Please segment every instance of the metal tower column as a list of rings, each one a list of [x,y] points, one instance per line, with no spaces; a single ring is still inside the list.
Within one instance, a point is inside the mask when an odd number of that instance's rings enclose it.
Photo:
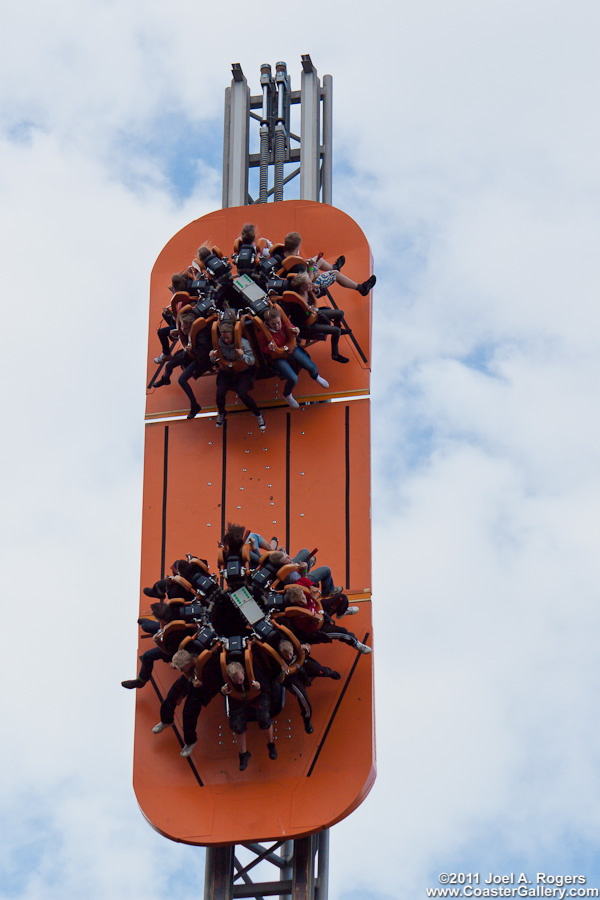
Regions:
[[[256,898],[277,897],[281,900],[328,900],[329,832],[326,831],[293,841],[280,841],[272,843],[248,843],[223,847],[209,847],[206,851],[206,862],[204,900],[234,900],[238,898]],[[272,880],[253,880],[253,876],[261,877],[267,864],[276,868],[278,877]],[[260,873],[255,870],[260,866]]]
[[[208,848],[206,853],[205,876],[205,890],[204,894],[205,900],[233,900],[233,878],[234,844],[223,847]]]
[[[271,195],[275,201],[283,200],[284,185],[300,174],[300,199],[332,203],[332,76],[324,75],[322,88],[310,55],[306,54],[302,56],[301,91],[292,92],[285,62],[276,62],[274,78],[269,63],[261,66],[261,95],[252,97],[240,64],[233,64],[231,86],[225,91],[225,115],[223,161],[223,207],[242,206],[256,202],[265,203]],[[206,848],[204,900],[232,900],[243,898],[277,897],[281,900],[328,900],[329,830],[300,839]],[[301,135],[293,134],[290,129],[290,105],[301,103]],[[258,154],[249,154],[249,129],[252,119],[260,123]],[[248,193],[249,169],[259,166],[259,193],[255,202]],[[260,866],[260,877],[268,864],[277,870],[277,879],[253,881]],[[300,162],[299,167],[285,176],[285,164]],[[268,187],[269,166],[273,168],[273,188]],[[261,109],[261,115],[253,114],[252,109]],[[321,103],[323,141],[321,145]],[[290,147],[293,139],[300,148]]]
[[[333,81],[332,76],[326,74],[323,78],[323,88],[322,92],[323,104],[323,135],[322,158],[322,202],[332,204],[332,170],[333,166],[332,159],[333,119],[332,107],[333,89]]]
[[[320,83],[315,69],[308,55],[304,55],[302,59],[303,69],[301,79],[301,135],[300,158],[300,198],[318,201],[320,190],[320,174],[319,170],[320,154]]]
[[[301,199],[332,203],[332,77],[326,74],[321,84],[309,54],[303,54],[302,59],[301,91],[293,91],[285,62],[276,62],[274,76],[269,63],[262,64],[260,78],[261,94],[252,97],[239,63],[232,65],[233,80],[225,95],[225,119],[223,161],[223,207],[284,200],[284,186],[300,174],[299,194]],[[259,124],[259,152],[249,154],[249,130],[253,122]],[[300,103],[300,136],[291,130],[290,107]],[[249,173],[251,168],[260,168],[256,200],[249,193]],[[273,172],[272,187],[268,186],[270,168]]]
[[[247,204],[248,200],[249,120],[250,98],[250,91],[245,77],[238,63],[232,66],[233,77],[231,87],[226,91],[225,106],[225,128],[223,182],[223,208]]]

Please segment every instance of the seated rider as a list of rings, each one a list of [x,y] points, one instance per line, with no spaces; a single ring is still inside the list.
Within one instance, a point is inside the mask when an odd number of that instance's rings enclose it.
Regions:
[[[350,333],[350,329],[342,329],[341,324],[344,317],[344,311],[340,309],[334,309],[330,307],[317,307],[315,294],[312,289],[313,284],[307,272],[294,275],[290,280],[290,289],[301,297],[316,314],[316,319],[313,324],[307,326],[308,335],[331,334],[331,353],[332,359],[340,363],[348,363],[349,359],[339,353],[339,341],[342,334]],[[296,325],[300,324],[296,317],[300,311],[294,313],[294,304],[288,304],[284,301],[286,296],[284,293],[283,302],[284,307]]]
[[[176,320],[171,305],[162,309],[162,318],[167,323],[165,327],[158,328],[157,335],[161,344],[162,350],[161,354],[153,360],[156,365],[172,360],[171,349],[170,342],[172,338],[172,333],[176,328]],[[171,280],[171,285],[168,287],[172,294],[184,292],[192,296],[197,295],[197,290],[192,287],[192,278],[184,273],[173,273]]]
[[[325,292],[328,287],[335,283],[345,288],[356,291],[363,296],[368,296],[376,281],[376,275],[371,275],[365,282],[357,283],[339,271],[346,260],[343,256],[339,257],[335,264],[331,265],[319,255],[305,260],[305,266],[295,266],[286,274],[290,275],[294,272],[308,271],[314,283],[317,295]],[[302,239],[301,235],[296,232],[291,232],[286,235],[284,243],[284,259],[290,257],[299,257]]]
[[[371,646],[361,643],[353,633],[335,623],[325,611],[319,613],[319,606],[308,590],[298,583],[287,585],[284,591],[284,598],[288,606],[305,608],[310,615],[294,615],[292,610],[284,619],[294,633],[309,643],[329,643],[333,640],[338,640],[351,646],[363,654],[370,654],[372,650]]]
[[[254,681],[250,682],[244,666],[238,662],[231,662],[226,667],[228,680],[221,689],[224,695],[231,695],[234,691],[242,694],[242,699],[228,696],[229,712],[229,724],[236,737],[239,749],[239,771],[245,770],[251,755],[247,750],[246,731],[250,715],[255,717],[260,729],[267,732],[267,747],[270,759],[275,760],[277,756],[270,713],[270,680],[258,667],[254,666]],[[253,699],[243,696],[252,694]]]
[[[330,567],[325,565],[313,568],[316,562],[316,558],[310,555],[310,551],[303,549],[292,558],[283,550],[271,555],[272,561],[280,566],[284,566],[290,563],[295,563],[301,568],[299,572],[294,571],[289,574],[284,581],[284,585],[297,583],[309,587],[320,586],[321,594],[321,601],[323,608],[328,615],[338,618],[358,613],[359,607],[350,605],[342,586],[335,586]]]
[[[216,380],[216,401],[218,412],[216,423],[217,427],[223,426],[226,414],[225,405],[227,392],[231,390],[236,392],[243,403],[256,417],[260,430],[264,431],[266,427],[264,418],[254,399],[249,392],[253,389],[256,372],[255,357],[249,342],[245,337],[240,337],[240,347],[236,348],[234,341],[234,324],[225,320],[218,326],[215,322],[212,329],[217,329],[218,337],[218,349],[210,350],[209,357],[213,364],[219,364],[219,369]],[[246,364],[237,371],[227,363],[235,363],[239,361]]]
[[[307,689],[312,683],[313,677],[329,677],[335,680],[340,680],[340,673],[329,668],[321,666],[318,662],[306,655],[303,664],[297,667],[294,674],[287,674],[282,684],[296,696],[304,723],[305,730],[308,734],[313,733],[312,716],[312,706],[308,697]],[[288,666],[293,666],[297,662],[294,648],[290,640],[284,639],[279,641],[278,650],[280,656]],[[305,654],[309,652],[310,646],[306,644],[302,646]]]
[[[166,649],[156,646],[144,652],[140,657],[141,665],[137,678],[122,681],[121,685],[127,689],[138,689],[144,687],[151,677],[155,661],[170,662],[177,647]],[[144,632],[152,634],[155,642],[159,643],[165,628],[169,623],[179,617],[180,606],[176,604],[172,606],[164,602],[151,603],[151,610],[155,618],[157,627],[153,627],[151,620],[143,619],[138,621]]]
[[[183,559],[177,559],[171,566],[171,575],[158,580],[152,587],[144,587],[143,592],[146,596],[161,600],[178,598],[188,602],[195,599],[195,594],[177,577],[180,573],[180,567],[187,565],[187,560]]]
[[[180,754],[184,758],[190,756],[197,742],[197,723],[201,710],[218,694],[223,683],[218,658],[215,654],[203,668],[201,683],[196,676],[195,666],[198,657],[185,650],[179,650],[172,656],[171,667],[179,670],[181,674],[171,687],[160,708],[160,722],[152,728],[153,734],[158,734],[173,724],[175,709],[180,702],[185,699],[182,716],[184,740],[185,744]]]
[[[198,403],[189,382],[192,377],[196,378],[213,368],[209,355],[210,351],[210,327],[205,327],[196,331],[192,342],[187,344],[183,350],[178,352],[166,366],[164,376],[153,386],[158,387],[170,384],[170,379],[173,369],[177,366],[181,366],[183,370],[178,380],[180,386],[190,401],[191,408],[187,418],[192,419],[201,411],[201,407]],[[182,313],[179,317],[178,323],[180,332],[184,338],[190,335],[193,324],[199,317],[190,310]]]
[[[291,365],[292,361],[301,368],[305,369],[313,380],[317,382],[322,388],[329,388],[329,383],[319,375],[317,367],[304,350],[296,346],[291,352],[281,353],[289,338],[284,328],[280,311],[273,306],[265,311],[263,318],[271,338],[270,342],[262,331],[258,331],[258,342],[261,349],[269,359],[270,364],[285,382],[283,390],[283,397],[291,408],[298,408],[299,404],[291,394],[298,381],[298,376]],[[294,334],[298,334],[298,329],[294,327],[290,329]]]
[[[285,584],[297,583],[302,577],[306,578],[311,586],[320,586],[323,596],[329,596],[334,593],[341,594],[342,587],[335,587],[330,567],[326,566],[312,567],[316,561],[315,557],[310,557],[310,551],[305,549],[300,551],[293,558],[280,549],[271,555],[272,561],[281,566],[296,563],[303,572],[293,572],[285,579]]]
[[[254,568],[259,562],[264,553],[277,549],[278,543],[278,539],[274,536],[269,543],[263,536],[256,532],[250,532],[247,537],[247,541],[250,545],[250,562]]]
[[[239,255],[242,248],[251,248],[253,255],[252,264],[257,259],[261,257],[268,258],[272,246],[272,242],[265,238],[257,238],[254,224],[250,223],[245,223],[242,228],[240,236],[235,240],[233,250],[235,256]],[[243,268],[247,268],[246,263]],[[238,264],[238,272],[239,270],[239,262]]]

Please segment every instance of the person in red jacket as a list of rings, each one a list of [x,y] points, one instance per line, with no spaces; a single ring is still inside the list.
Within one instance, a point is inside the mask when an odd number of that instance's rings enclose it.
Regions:
[[[298,381],[298,376],[291,365],[291,361],[307,371],[311,378],[324,388],[329,388],[329,383],[320,376],[316,365],[302,348],[296,347],[284,357],[273,355],[285,347],[290,339],[290,335],[284,327],[279,310],[272,307],[266,310],[263,317],[271,338],[269,342],[262,331],[258,331],[258,341],[263,354],[268,357],[271,365],[285,382],[283,392],[284,400],[293,408],[299,408],[299,403],[292,397],[292,392]],[[292,327],[290,332],[295,335],[299,333],[298,328]]]
[[[292,614],[286,617],[292,630],[300,638],[310,643],[322,643],[337,640],[348,644],[361,653],[370,654],[373,648],[360,642],[353,633],[340,626],[325,612],[319,608],[319,604],[310,594],[310,589],[307,593],[302,587],[307,587],[310,582],[303,586],[301,580],[285,588],[284,597],[287,605],[305,608],[310,614],[309,616]],[[315,589],[314,584],[311,584],[311,589]]]

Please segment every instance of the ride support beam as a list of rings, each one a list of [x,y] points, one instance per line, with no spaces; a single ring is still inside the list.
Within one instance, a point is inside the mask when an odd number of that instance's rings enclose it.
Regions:
[[[292,890],[292,900],[313,900],[315,884],[314,869],[314,858],[316,850],[316,836],[312,835],[308,837],[296,840],[294,850],[294,874]]]
[[[204,900],[237,900],[243,898],[258,898],[277,897],[281,900],[328,900],[329,832],[325,831],[292,841],[281,841],[271,845],[255,842],[219,847],[208,847],[206,851],[206,862]],[[274,880],[252,880],[255,873],[264,876],[267,863],[277,870]],[[249,853],[255,857],[244,863],[241,856]]]
[[[233,900],[233,872],[234,844],[222,847],[212,847],[207,849],[206,855],[204,900]]]
[[[223,208],[246,205],[248,199],[249,137],[250,88],[239,64],[234,64],[232,82],[226,93],[225,106],[224,174],[223,183]]]
[[[302,56],[301,90],[292,90],[286,63],[277,61],[274,75],[268,62],[261,66],[261,94],[251,96],[247,81],[238,62],[232,66],[233,79],[225,94],[225,117],[223,163],[223,208],[267,203],[270,198],[279,203],[284,200],[284,186],[300,175],[299,195],[301,199],[332,204],[332,76],[324,75],[321,83],[309,53]],[[249,153],[249,133],[252,122],[259,125],[259,152]],[[300,134],[293,133],[290,126],[290,107],[300,103]],[[249,170],[259,167],[258,184],[250,183]],[[291,164],[300,162],[299,166],[290,172]],[[251,111],[261,109],[261,115]],[[273,184],[269,188],[270,172]],[[256,194],[256,201],[249,195]]]
[[[323,134],[322,157],[321,179],[322,195],[322,202],[330,205],[333,203],[332,194],[332,176],[333,168],[332,157],[333,123],[332,103],[333,97],[333,80],[331,75],[325,75],[323,78],[322,102],[323,108]]]
[[[312,63],[309,56],[304,56],[303,61],[303,68],[301,78],[301,134],[300,199],[318,201],[320,189],[320,84],[316,69]]]

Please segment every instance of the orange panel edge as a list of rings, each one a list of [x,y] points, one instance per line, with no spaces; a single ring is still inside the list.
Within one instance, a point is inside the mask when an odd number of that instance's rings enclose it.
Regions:
[[[343,309],[350,334],[342,336],[340,350],[350,361],[342,366],[331,359],[328,341],[310,347],[309,353],[330,386],[316,393],[314,383],[303,371],[294,392],[301,408],[289,409],[276,378],[257,380],[253,395],[264,413],[267,427],[263,434],[254,416],[229,393],[225,427],[215,428],[215,379],[209,375],[190,383],[204,414],[188,421],[184,416],[186,400],[177,384],[147,389],[141,587],[148,587],[169,574],[171,563],[188,555],[206,560],[212,573],[218,574],[218,543],[228,522],[238,522],[267,539],[274,535],[290,554],[318,548],[316,567],[330,567],[333,580],[357,611],[332,622],[348,630],[359,643],[373,648],[371,580],[370,418],[371,298],[335,284],[326,303]],[[283,708],[273,719],[276,760],[268,755],[265,736],[254,721],[247,728],[248,766],[240,772],[236,739],[228,723],[225,698],[219,694],[200,710],[195,747],[186,759],[180,755],[184,742],[181,704],[176,709],[173,726],[152,733],[161,718],[161,706],[179,674],[164,659],[155,663],[150,680],[136,694],[133,785],[142,814],[156,831],[174,841],[204,846],[305,837],[338,823],[362,803],[376,778],[373,655],[362,652],[347,638],[312,644],[310,657],[340,677],[315,677],[307,691],[312,705],[312,734],[305,731],[299,699],[287,685]],[[160,347],[155,332],[168,301],[171,274],[187,268],[201,244],[215,244],[228,255],[245,221],[255,222],[257,234],[279,243],[290,230],[302,234],[302,255],[308,257],[322,251],[327,261],[345,255],[344,272],[360,283],[372,272],[371,250],[359,226],[348,215],[326,204],[308,201],[284,201],[215,211],[187,225],[168,242],[156,260],[151,281],[147,384],[152,384]],[[153,599],[140,591],[140,617],[150,618]],[[156,647],[150,635],[140,633],[138,656]]]

